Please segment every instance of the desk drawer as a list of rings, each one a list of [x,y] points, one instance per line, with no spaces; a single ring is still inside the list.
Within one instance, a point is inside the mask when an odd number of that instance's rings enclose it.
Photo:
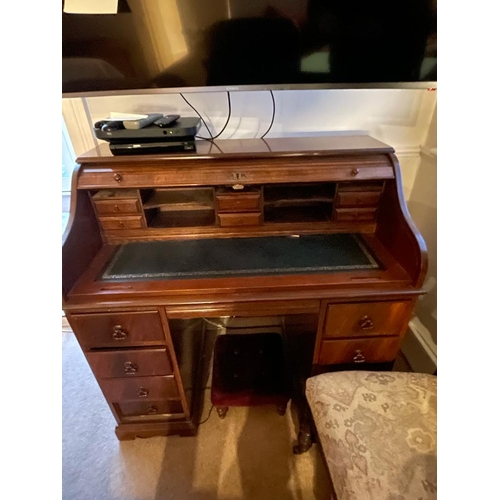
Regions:
[[[329,304],[327,307],[325,323],[323,331],[323,338],[362,337],[389,335],[399,335],[405,331],[412,309],[412,303],[408,301],[402,301],[400,302],[366,302],[343,304]]]
[[[250,212],[248,213],[222,213],[218,214],[219,223],[221,227],[240,226],[251,226],[260,225],[262,222],[262,216],[260,212]]]
[[[173,373],[172,366],[166,349],[152,349],[142,350],[134,349],[132,350],[127,350],[103,352],[93,352],[87,353],[87,359],[94,373],[97,378],[134,377],[169,375]]]
[[[128,214],[141,213],[140,204],[138,199],[118,199],[114,200],[106,200],[94,201],[95,210],[98,215],[105,215]]]
[[[380,192],[358,192],[340,191],[337,195],[336,206],[339,207],[362,206],[372,206],[377,204],[380,198]]]
[[[173,376],[165,376],[161,377],[140,377],[129,379],[125,379],[121,378],[100,380],[99,383],[104,395],[109,402],[142,401],[146,403],[156,400],[162,400],[170,398],[179,398],[179,395],[176,382]]]
[[[107,217],[101,217],[99,218],[102,228],[106,230],[133,229],[137,229],[146,228],[145,224],[144,219],[140,214],[136,216]]]
[[[321,344],[318,363],[322,365],[333,364],[345,364],[352,363],[356,364],[389,362],[394,360],[399,350],[400,337],[387,337],[389,338],[341,340],[326,340],[321,342]]]
[[[136,346],[146,346],[162,344],[166,343],[165,336],[158,311],[145,311],[143,312],[128,312],[88,314],[81,314],[71,315],[71,324],[79,341],[85,349],[114,347],[113,348]]]
[[[368,222],[375,221],[375,216],[377,208],[343,208],[335,209],[335,221],[342,222]]]
[[[133,401],[124,401],[119,403],[115,403],[115,406],[118,410],[121,416],[125,418],[162,416],[167,417],[177,417],[184,416],[184,411],[180,399],[169,399],[165,400],[155,400]]]
[[[260,209],[260,201],[261,197],[260,192],[253,192],[251,193],[218,194],[216,194],[217,203],[219,212],[236,212],[255,211]]]

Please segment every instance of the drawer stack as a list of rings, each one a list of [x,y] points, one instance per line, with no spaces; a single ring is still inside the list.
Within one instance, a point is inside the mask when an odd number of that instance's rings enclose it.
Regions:
[[[146,222],[144,216],[139,190],[135,189],[120,189],[118,190],[102,190],[93,195],[92,199],[98,220],[103,231],[114,230],[141,229],[146,227]]]
[[[327,303],[324,322],[315,357],[319,365],[342,364],[349,364],[360,365],[364,363],[381,363],[393,361],[398,353],[401,337],[406,328],[413,306],[411,301],[390,302]]]
[[[174,374],[175,355],[172,351],[162,324],[159,311],[152,311],[81,314],[72,314],[69,320],[103,393],[119,424],[178,420],[186,418],[180,395],[181,388]]]
[[[340,222],[374,222],[376,219],[376,214],[379,201],[383,188],[383,182],[377,182],[375,183],[339,183],[335,203],[334,220]]]
[[[262,224],[262,198],[261,189],[256,187],[252,187],[241,190],[236,190],[229,188],[219,188],[216,190],[217,210],[218,223],[222,227],[256,226]]]

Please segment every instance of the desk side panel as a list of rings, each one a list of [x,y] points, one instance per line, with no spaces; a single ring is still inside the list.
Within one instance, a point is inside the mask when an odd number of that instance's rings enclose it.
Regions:
[[[425,241],[412,220],[405,201],[399,162],[394,154],[389,154],[394,168],[395,179],[387,183],[380,202],[377,226],[375,234],[379,240],[411,277],[413,286],[418,289],[422,286],[427,270],[427,251]]]
[[[70,213],[66,229],[63,235],[62,242],[62,281],[63,303],[66,299],[68,294],[78,279],[84,272],[92,260],[101,248],[103,244],[100,232],[91,202],[87,192],[83,191],[77,189],[77,185],[81,166],[77,165],[73,174],[72,180]]]

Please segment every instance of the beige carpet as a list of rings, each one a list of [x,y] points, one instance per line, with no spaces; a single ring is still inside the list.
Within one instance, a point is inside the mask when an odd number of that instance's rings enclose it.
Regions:
[[[231,500],[248,499],[321,500],[330,498],[327,475],[315,445],[306,454],[295,456],[292,452],[292,445],[296,439],[295,425],[290,410],[281,418],[273,407],[231,408],[225,420],[220,420],[214,410],[206,423],[202,424],[196,437],[160,437],[119,442],[114,435],[115,421],[72,333],[63,331],[63,463],[62,480],[64,500],[145,500],[162,499]],[[206,417],[211,405],[207,399],[202,419]]]

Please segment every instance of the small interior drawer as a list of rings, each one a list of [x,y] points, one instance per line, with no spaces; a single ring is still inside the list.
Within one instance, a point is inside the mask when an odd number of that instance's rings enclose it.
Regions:
[[[377,205],[380,197],[380,193],[371,191],[365,192],[359,192],[341,191],[337,193],[336,207],[349,207],[366,206],[370,206]]]
[[[114,200],[108,200],[94,201],[95,210],[98,215],[105,215],[128,214],[141,213],[140,203],[138,199],[118,199]]]
[[[260,192],[244,192],[240,193],[234,192],[236,193],[226,193],[222,194],[218,193],[216,195],[218,211],[221,212],[237,212],[254,211],[260,209],[261,197]]]
[[[335,221],[356,222],[363,222],[374,221],[377,208],[341,208],[335,209]]]
[[[166,344],[166,340],[158,311],[142,311],[138,312],[99,313],[91,314],[73,314],[70,318],[71,324],[80,343],[85,349],[134,347]]]
[[[398,302],[366,302],[342,304],[329,304],[327,308],[324,328],[322,338],[330,338],[361,337],[388,335],[400,335],[406,327],[412,308],[411,301],[402,301]]]
[[[163,349],[145,349],[147,350],[133,349],[116,351],[96,352],[90,352],[86,354],[88,362],[97,378],[134,377],[169,375],[173,373],[172,367],[167,350]]]
[[[374,363],[389,362],[395,359],[399,350],[400,337],[386,337],[388,338],[366,339],[338,340],[326,340],[321,342],[318,363],[322,365],[333,364],[350,364],[361,365],[364,363]]]
[[[121,378],[113,379],[103,379],[98,382],[108,402],[122,402],[131,400],[149,402],[155,400],[162,400],[170,398],[180,398],[174,376],[162,376],[160,377],[140,377],[128,379]]]
[[[251,226],[260,225],[262,222],[262,216],[261,212],[249,212],[247,213],[219,213],[218,215],[219,225],[223,227],[234,226]]]
[[[140,215],[136,216],[131,216],[109,217],[102,217],[99,219],[103,229],[108,230],[133,229],[140,229],[145,227],[144,218]]]

